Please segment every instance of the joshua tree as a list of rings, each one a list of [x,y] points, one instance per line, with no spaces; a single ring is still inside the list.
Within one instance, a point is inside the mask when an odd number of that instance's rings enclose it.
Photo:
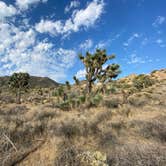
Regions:
[[[97,81],[100,81],[104,86],[104,82],[105,83],[109,81],[113,79],[111,78],[116,78],[120,72],[119,68],[121,67],[117,64],[112,64],[106,65],[108,66],[104,68],[103,65],[110,60],[116,57],[114,56],[116,55],[107,55],[105,50],[96,49],[96,52],[93,54],[87,52],[85,56],[80,55],[79,57],[80,59],[83,63],[85,65],[86,73],[87,87],[88,93],[91,93],[93,83]]]
[[[68,80],[67,82],[66,80],[65,85],[66,83],[67,90],[70,90],[71,88],[71,86]]]
[[[22,92],[26,92],[29,86],[29,81],[30,77],[28,73],[23,73],[19,72],[21,73],[15,73],[10,77],[9,82],[9,86],[12,91],[16,94],[16,101],[19,105],[21,102],[21,94]]]
[[[76,85],[80,85],[80,82],[78,78],[75,77],[77,76],[73,76],[73,78],[75,82]]]

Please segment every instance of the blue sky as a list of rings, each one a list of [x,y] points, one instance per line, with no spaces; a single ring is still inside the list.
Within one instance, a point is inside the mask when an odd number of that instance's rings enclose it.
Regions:
[[[114,53],[117,57],[112,62],[120,64],[122,72],[120,77],[133,73],[148,73],[155,69],[166,68],[166,1],[164,0],[79,0],[22,0],[0,0],[0,75],[10,75],[14,72],[27,72],[32,75],[49,77],[59,82],[63,82],[67,80],[71,81],[74,74],[82,80],[85,73],[84,67],[79,60],[77,55],[80,53],[85,54],[86,51],[94,52],[96,48],[106,49],[108,54]]]

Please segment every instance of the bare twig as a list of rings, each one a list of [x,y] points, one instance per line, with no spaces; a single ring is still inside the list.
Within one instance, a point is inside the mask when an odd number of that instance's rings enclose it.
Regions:
[[[13,142],[12,142],[8,136],[3,133],[3,135],[6,139],[12,146],[14,148],[16,152],[18,151],[16,147]]]

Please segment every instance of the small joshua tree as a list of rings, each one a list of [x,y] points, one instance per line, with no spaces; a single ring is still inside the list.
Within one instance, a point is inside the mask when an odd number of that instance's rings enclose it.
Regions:
[[[110,64],[105,68],[102,66],[107,62],[112,59],[115,58],[115,55],[107,55],[105,50],[96,49],[96,52],[93,54],[87,52],[85,56],[80,55],[79,57],[81,61],[82,61],[85,66],[86,71],[87,89],[88,93],[91,93],[93,83],[97,81],[100,81],[104,86],[104,82],[105,83],[112,80],[112,78],[116,78],[120,72],[119,68],[121,67],[117,64]]]
[[[68,80],[67,82],[66,80],[65,85],[66,83],[67,90],[70,90],[71,88],[71,86]]]
[[[75,84],[79,86],[80,84],[80,83],[79,79],[75,76],[73,76],[73,80],[75,81]]]
[[[29,86],[29,81],[30,77],[28,73],[24,73],[20,72],[21,73],[15,73],[10,77],[9,82],[9,87],[16,95],[16,101],[19,105],[21,102],[21,94],[22,92],[26,92]]]

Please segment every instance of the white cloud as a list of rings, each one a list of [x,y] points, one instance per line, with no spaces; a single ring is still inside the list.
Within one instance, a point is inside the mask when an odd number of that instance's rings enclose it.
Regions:
[[[63,26],[61,21],[57,21],[53,22],[49,20],[44,20],[46,21],[42,20],[41,19],[40,23],[38,23],[35,27],[38,32],[43,33],[48,32],[54,35],[60,34],[64,32],[62,32],[63,30]]]
[[[145,63],[145,59],[144,61],[141,57],[137,56],[135,53],[130,55],[130,60],[126,63],[131,64],[136,64],[141,63]]]
[[[16,10],[14,6],[10,5],[8,6],[2,1],[0,1],[0,20],[2,20],[7,17],[10,17],[16,14]]]
[[[154,22],[153,21],[152,26],[157,27],[161,25],[165,22],[166,18],[163,16],[158,16]]]
[[[70,49],[58,48],[56,49],[53,43],[49,42],[45,40],[37,40],[37,32],[30,28],[26,30],[22,30],[22,29],[12,24],[0,22],[0,37],[1,35],[0,42],[0,75],[9,75],[14,72],[25,71],[31,74],[31,75],[46,76],[56,80],[57,81],[61,81],[67,77],[66,71],[73,66],[75,62],[77,55],[75,51]]]
[[[33,4],[41,3],[45,3],[49,0],[16,0],[16,5],[22,10],[26,10]]]
[[[127,47],[131,44],[133,40],[140,37],[141,36],[137,33],[135,33],[130,37],[129,38],[125,43],[124,41],[123,46]]]
[[[78,46],[82,49],[83,49],[87,50],[91,48],[92,48],[93,44],[93,41],[90,39],[88,39],[86,40]]]
[[[70,10],[75,8],[79,7],[80,3],[79,1],[75,0],[74,0],[70,2],[70,5],[67,5],[65,8],[65,13],[69,12]]]
[[[100,49],[104,49],[108,44],[109,43],[112,41],[108,40],[106,41],[101,41],[95,46],[96,50],[97,48]]]
[[[84,69],[79,70],[76,74],[76,77],[79,79],[85,78],[86,74],[86,70]]]
[[[41,20],[35,27],[38,32],[43,33],[49,33],[53,35],[64,34],[68,34],[72,32],[72,31],[76,32],[80,30],[80,28],[88,28],[94,25],[95,23],[100,17],[103,12],[104,7],[104,3],[103,0],[94,0],[90,3],[89,3],[85,9],[78,10],[74,12],[73,11],[72,17],[65,21],[57,20],[58,21],[46,20]]]

